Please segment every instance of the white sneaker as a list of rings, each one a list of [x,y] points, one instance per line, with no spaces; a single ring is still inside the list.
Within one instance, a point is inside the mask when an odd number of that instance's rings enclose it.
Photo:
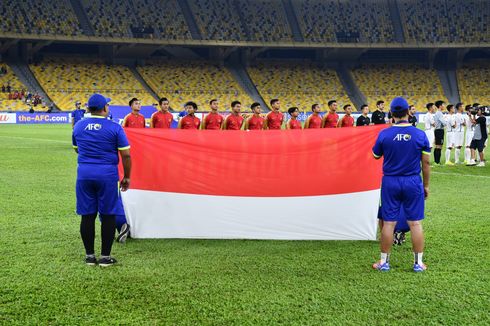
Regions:
[[[479,167],[485,167],[485,163],[483,161],[481,162],[475,166]]]
[[[469,166],[473,166],[477,164],[476,163],[475,160],[471,159],[468,163],[467,165]]]

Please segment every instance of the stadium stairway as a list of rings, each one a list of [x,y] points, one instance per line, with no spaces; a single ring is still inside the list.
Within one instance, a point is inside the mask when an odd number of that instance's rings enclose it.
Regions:
[[[391,18],[393,25],[395,36],[395,41],[399,43],[404,43],[405,41],[404,33],[402,25],[402,22],[399,10],[398,4],[396,0],[388,0],[389,10]]]
[[[263,111],[270,111],[269,105],[267,105],[255,86],[245,68],[241,65],[226,64],[226,67],[231,73],[235,79],[239,84],[248,94],[253,100],[258,102],[261,106]]]
[[[95,36],[95,32],[87,16],[86,12],[81,4],[79,0],[70,0],[70,3],[73,9],[75,14],[77,17],[81,27],[83,30],[85,35],[91,36]]]
[[[291,0],[282,0],[282,3],[284,7],[286,14],[287,19],[292,32],[294,41],[299,42],[304,42],[304,40],[298,21],[297,16],[292,3]]]
[[[199,29],[194,16],[193,15],[191,8],[187,0],[177,0],[178,3],[181,8],[183,14],[186,22],[189,28],[189,30],[193,39],[198,40],[202,40],[202,36]]]
[[[445,95],[450,102],[454,104],[460,102],[459,90],[457,80],[456,70],[452,69],[437,69],[437,73],[438,75]]]
[[[156,101],[154,102],[157,103],[160,98],[160,96],[151,88],[138,71],[135,66],[131,65],[127,65],[128,69],[130,70],[133,75],[145,89]]]
[[[358,87],[354,80],[351,72],[347,68],[343,66],[339,66],[336,70],[339,79],[347,93],[354,106],[359,110],[360,110],[361,105],[368,103],[366,97],[362,93]]]
[[[36,93],[40,95],[44,100],[48,109],[52,104],[55,110],[59,111],[58,107],[47,94],[37,80],[27,64],[11,61],[13,62],[7,62],[10,67],[14,72],[22,83],[27,87],[28,91],[34,94]]]

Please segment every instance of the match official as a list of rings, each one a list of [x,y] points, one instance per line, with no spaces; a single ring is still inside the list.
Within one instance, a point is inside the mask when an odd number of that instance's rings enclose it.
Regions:
[[[381,260],[374,264],[373,268],[382,271],[390,271],[389,257],[396,224],[400,217],[404,215],[410,227],[414,257],[413,271],[418,272],[426,271],[426,267],[422,260],[424,245],[424,237],[421,222],[424,218],[424,199],[429,195],[430,155],[430,147],[428,139],[424,132],[408,123],[408,103],[403,97],[396,97],[391,104],[391,111],[396,123],[391,127],[381,131],[373,148],[373,154],[377,160],[384,156],[383,169],[383,176],[381,190],[381,214],[383,221],[383,225],[381,233]],[[423,183],[420,176],[422,162]]]
[[[91,117],[82,120],[75,125],[72,138],[74,148],[78,155],[77,179],[76,184],[77,214],[81,215],[80,233],[84,244],[86,255],[85,261],[87,265],[94,265],[98,264],[103,267],[110,266],[118,262],[110,256],[116,228],[116,215],[124,214],[120,199],[120,191],[125,191],[129,188],[131,167],[130,148],[128,141],[122,127],[118,124],[105,118],[109,112],[109,99],[99,94],[93,94],[88,101],[88,107]],[[100,214],[102,244],[100,260],[96,260],[94,247],[95,235],[95,222],[97,214]],[[119,153],[121,155],[124,171],[124,176],[119,187],[119,177],[118,173]]]

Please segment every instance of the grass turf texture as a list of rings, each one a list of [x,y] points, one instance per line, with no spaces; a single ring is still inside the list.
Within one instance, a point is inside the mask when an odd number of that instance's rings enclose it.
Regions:
[[[430,269],[424,274],[411,273],[412,257],[409,240],[404,246],[394,248],[391,261],[392,271],[384,273],[371,270],[371,265],[379,255],[378,243],[369,241],[284,241],[200,240],[129,240],[126,245],[114,244],[113,253],[121,263],[111,268],[89,267],[83,264],[83,247],[79,235],[79,219],[74,211],[75,200],[76,155],[70,147],[70,126],[50,125],[33,125],[29,126],[1,125],[0,131],[0,324],[211,324],[215,325],[246,324],[451,324],[490,324],[490,239],[490,206],[487,199],[490,192],[490,167],[481,168],[460,166],[434,168],[425,224],[427,246],[424,258]],[[97,230],[96,251],[100,250],[100,238]]]

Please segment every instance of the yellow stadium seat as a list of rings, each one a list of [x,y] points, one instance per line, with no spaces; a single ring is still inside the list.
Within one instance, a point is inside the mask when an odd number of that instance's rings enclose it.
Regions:
[[[68,60],[65,58],[61,59],[51,58],[37,64],[29,66],[45,91],[48,95],[58,106],[62,110],[73,110],[76,101],[86,102],[93,93],[100,93],[112,99],[111,104],[118,105],[127,105],[131,98],[136,97],[142,101],[142,105],[153,105],[156,101],[144,88],[132,74],[128,67],[118,65],[106,65],[97,60],[79,59]]]
[[[388,104],[394,97],[401,96],[405,97],[410,104],[414,105],[418,111],[424,112],[427,103],[439,100],[447,101],[435,70],[431,69],[427,69],[416,65],[390,65],[383,64],[379,65],[363,65],[357,68],[352,71],[354,79],[360,90],[367,98],[369,106],[371,110],[375,109],[377,100],[383,100]]]
[[[221,65],[204,61],[183,62],[171,61],[147,61],[145,66],[137,68],[140,73],[153,90],[160,96],[168,98],[173,109],[178,111],[182,110],[184,104],[188,101],[193,101],[197,103],[200,111],[209,111],[209,101],[215,98],[219,100],[220,104],[220,112],[229,109],[232,101],[236,100],[240,101],[245,111],[254,102],[235,80],[229,71]]]
[[[340,107],[351,103],[339,80],[335,70],[315,66],[311,63],[295,64],[271,61],[262,62],[250,67],[248,71],[259,92],[268,105],[271,99],[276,98],[280,99],[281,103],[281,109],[286,112],[289,107],[297,107],[302,111],[310,112],[312,104],[318,103],[326,112],[328,100],[335,99],[338,103]]]

